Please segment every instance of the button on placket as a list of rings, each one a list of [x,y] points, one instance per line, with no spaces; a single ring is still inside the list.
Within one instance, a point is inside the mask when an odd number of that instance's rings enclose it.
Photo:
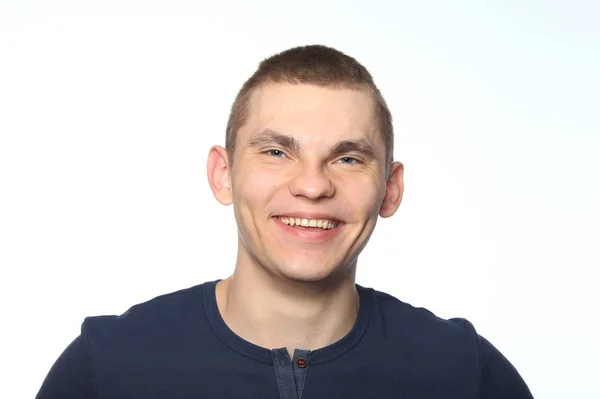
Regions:
[[[300,368],[305,368],[307,365],[306,359],[304,357],[300,357],[296,359],[296,366]]]
[[[294,354],[294,359],[293,364],[295,365],[294,369],[295,383],[296,381],[297,397],[300,399],[302,398],[302,394],[306,380],[307,373],[309,360],[311,352],[308,350],[295,349]]]

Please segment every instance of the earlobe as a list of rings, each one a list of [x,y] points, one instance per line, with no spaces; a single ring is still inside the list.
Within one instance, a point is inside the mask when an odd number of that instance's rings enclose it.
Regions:
[[[398,162],[392,164],[390,176],[386,183],[386,192],[379,212],[380,216],[386,218],[391,216],[396,212],[400,205],[402,199],[404,188],[403,174],[404,168],[402,163]]]
[[[228,151],[224,148],[220,146],[214,146],[209,150],[207,165],[207,175],[209,184],[217,201],[224,205],[230,205],[232,202],[232,189],[231,176],[228,158]]]

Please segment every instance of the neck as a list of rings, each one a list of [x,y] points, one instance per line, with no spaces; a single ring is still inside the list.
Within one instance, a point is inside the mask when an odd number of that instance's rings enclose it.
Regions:
[[[359,296],[355,286],[355,265],[347,271],[347,275],[334,281],[304,282],[293,281],[267,273],[261,266],[255,267],[238,262],[234,274],[230,277],[218,283],[216,289],[217,303],[220,313],[228,327],[240,337],[256,345],[270,349],[286,347],[291,357],[295,348],[302,349],[315,350],[329,345],[344,337],[352,328],[357,318],[359,305]]]

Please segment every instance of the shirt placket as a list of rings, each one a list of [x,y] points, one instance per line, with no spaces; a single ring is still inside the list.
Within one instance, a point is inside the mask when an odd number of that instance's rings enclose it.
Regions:
[[[301,399],[302,393],[304,387],[310,354],[310,350],[305,350],[295,349],[293,361],[290,358],[286,348],[278,348],[271,351],[279,391],[281,399]]]

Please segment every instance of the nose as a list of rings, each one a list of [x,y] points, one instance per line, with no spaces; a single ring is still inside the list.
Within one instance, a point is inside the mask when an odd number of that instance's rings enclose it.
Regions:
[[[327,173],[327,171],[322,165],[298,165],[297,170],[294,176],[291,180],[289,184],[290,193],[295,196],[301,196],[313,201],[319,199],[332,197],[335,193],[335,187]]]

